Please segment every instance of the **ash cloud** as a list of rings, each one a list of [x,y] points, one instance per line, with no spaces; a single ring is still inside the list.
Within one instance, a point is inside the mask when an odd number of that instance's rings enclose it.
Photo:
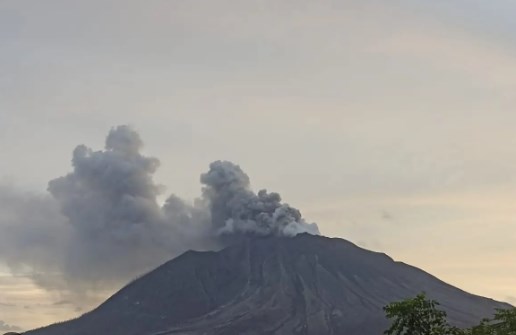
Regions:
[[[163,213],[157,201],[159,187],[152,181],[152,176],[159,166],[157,158],[145,157],[139,151],[143,145],[138,133],[126,126],[121,126],[111,130],[106,140],[105,151],[94,151],[81,144],[74,150],[72,160],[73,172],[49,182],[48,191],[59,204],[61,211],[70,227],[70,240],[74,242],[67,251],[67,257],[63,266],[65,272],[73,277],[82,279],[102,273],[105,278],[134,276],[149,264],[164,260],[180,250],[181,241],[175,241],[174,230],[178,227],[168,223],[168,219]]]
[[[255,235],[293,236],[302,232],[318,234],[317,225],[306,223],[298,210],[282,203],[279,194],[262,190],[255,194],[251,189],[249,178],[237,164],[221,161],[213,162],[208,172],[201,175],[202,195],[191,203],[172,194],[163,204],[159,204],[157,198],[162,188],[154,182],[153,176],[159,166],[159,159],[142,155],[143,142],[137,132],[127,126],[119,126],[110,130],[103,150],[95,151],[83,145],[76,146],[71,160],[73,169],[68,175],[51,180],[48,185],[48,194],[40,195],[22,193],[12,186],[0,185],[0,261],[8,265],[13,273],[30,276],[41,287],[63,293],[64,299],[76,302],[83,300],[90,290],[106,289],[111,290],[179,254],[189,249],[210,250],[221,248],[234,236]]]
[[[39,195],[24,193],[12,186],[3,184],[0,188],[0,260],[4,263],[16,274],[29,274],[36,282],[38,277],[46,278],[50,281],[54,279],[54,274],[59,272],[59,264],[63,263],[70,230],[65,219],[60,212],[58,203],[48,195]]]
[[[0,321],[0,332],[13,332],[20,331],[23,330],[19,327],[10,325],[1,320]]]
[[[225,161],[217,161],[210,164],[210,171],[201,175],[201,181],[204,185],[203,195],[210,205],[212,223],[217,236],[229,235],[244,235],[251,234],[263,236],[273,235],[278,236],[292,236],[305,232],[313,234],[319,234],[317,225],[305,221],[302,217],[300,211],[281,202],[281,196],[277,193],[269,193],[265,190],[260,190],[256,195],[251,189],[249,178],[238,165]]]

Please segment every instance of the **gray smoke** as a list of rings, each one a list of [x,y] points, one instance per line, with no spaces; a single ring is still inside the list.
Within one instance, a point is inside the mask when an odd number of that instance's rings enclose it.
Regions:
[[[138,134],[128,126],[120,126],[111,130],[106,140],[105,150],[94,151],[81,144],[74,150],[72,159],[73,171],[65,176],[50,181],[48,187],[49,194],[39,195],[22,193],[7,185],[0,185],[0,258],[14,273],[29,276],[42,287],[66,293],[66,298],[76,301],[85,299],[74,295],[105,288],[109,290],[116,287],[191,248],[202,250],[217,248],[219,243],[212,237],[208,211],[198,202],[190,204],[172,195],[161,207],[156,200],[161,188],[151,179],[159,165],[158,159],[143,156],[140,152],[142,142]]]
[[[210,231],[204,228],[209,219],[202,210],[171,195],[162,208],[156,200],[161,188],[151,179],[159,166],[159,161],[155,158],[145,157],[140,152],[143,144],[138,134],[127,126],[120,126],[111,130],[107,136],[105,151],[94,151],[82,145],[73,150],[73,171],[66,176],[50,181],[48,189],[53,198],[57,200],[70,228],[70,241],[74,242],[67,251],[67,256],[63,265],[64,272],[75,280],[95,281],[100,273],[101,279],[115,280],[133,277],[190,248],[212,247]]]
[[[302,217],[300,211],[281,202],[281,196],[277,193],[269,193],[265,190],[261,190],[256,194],[251,190],[249,177],[245,174],[239,166],[227,161],[217,161],[210,164],[210,170],[206,173],[201,175],[201,181],[205,186],[203,190],[203,195],[210,205],[212,222],[216,235],[243,235],[252,234],[262,236],[272,235],[277,236],[293,236],[301,233],[320,234],[317,225],[313,223],[307,223]]]
[[[50,181],[48,189],[51,194],[58,202],[62,212],[71,228],[71,240],[75,243],[68,251],[68,256],[63,265],[65,272],[75,278],[87,278],[101,273],[108,278],[113,274],[130,275],[133,267],[138,268],[156,258],[163,261],[163,253],[175,246],[164,237],[172,237],[170,225],[166,225],[156,198],[159,193],[159,187],[153,183],[152,176],[159,165],[158,159],[143,156],[139,153],[142,143],[137,133],[124,125],[112,130],[106,139],[106,151],[94,151],[82,145],[77,147],[73,153],[73,172],[63,177]],[[93,269],[84,264],[95,265]]]
[[[235,164],[217,161],[211,164],[209,171],[200,177],[204,186],[202,196],[191,203],[172,195],[161,206],[157,199],[162,188],[154,182],[153,176],[159,166],[158,159],[141,155],[143,143],[138,134],[128,126],[118,126],[109,132],[104,150],[95,151],[81,144],[75,148],[72,159],[73,170],[68,175],[50,181],[48,185],[49,195],[24,194],[11,187],[0,185],[0,258],[15,273],[28,275],[40,286],[68,294],[65,298],[76,301],[84,299],[89,290],[112,289],[188,249],[211,250],[222,247],[231,236],[254,235],[292,236],[302,232],[318,234],[317,225],[304,222],[299,211],[283,203],[278,193],[268,193],[264,190],[256,194],[251,190],[248,176]]]
[[[28,274],[37,281],[41,278],[48,278],[48,281],[53,281],[56,274],[65,257],[66,246],[69,240],[70,229],[66,222],[66,218],[60,214],[58,203],[48,195],[37,195],[20,192],[11,185],[2,184],[0,188],[0,261],[4,262],[15,274]]]
[[[21,328],[7,324],[4,321],[0,320],[0,332],[12,332],[21,331]]]

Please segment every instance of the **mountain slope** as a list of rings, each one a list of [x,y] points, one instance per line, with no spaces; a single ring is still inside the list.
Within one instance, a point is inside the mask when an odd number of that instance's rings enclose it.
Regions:
[[[492,300],[472,295],[447,284],[419,269],[393,260],[384,254],[372,252],[358,247],[347,241],[303,234],[293,238],[249,238],[219,252],[188,252],[129,284],[96,309],[78,319],[26,333],[32,335],[108,335],[226,334],[345,334],[356,335],[381,334],[388,325],[381,307],[387,304],[425,291],[429,297],[438,300],[447,311],[451,322],[459,326],[469,326],[492,314],[494,308],[505,308],[510,306]]]

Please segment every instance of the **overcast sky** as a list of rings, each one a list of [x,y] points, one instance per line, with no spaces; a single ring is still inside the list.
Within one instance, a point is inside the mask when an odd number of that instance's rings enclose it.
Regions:
[[[47,182],[70,171],[71,151],[79,144],[102,150],[106,133],[114,126],[128,123],[139,132],[145,143],[145,153],[162,161],[155,180],[172,192],[193,200],[200,192],[199,176],[212,160],[225,159],[238,163],[249,173],[253,186],[280,192],[286,201],[300,209],[308,220],[316,222],[324,235],[346,238],[361,246],[389,254],[396,259],[415,265],[464,290],[516,304],[516,89],[516,3],[510,0],[396,1],[364,0],[315,1],[295,0],[138,1],[0,0],[0,179],[15,188],[32,193],[46,193]],[[0,331],[15,325],[26,329],[75,316],[82,311],[55,294],[42,290],[26,278],[11,275],[6,264],[0,266]]]

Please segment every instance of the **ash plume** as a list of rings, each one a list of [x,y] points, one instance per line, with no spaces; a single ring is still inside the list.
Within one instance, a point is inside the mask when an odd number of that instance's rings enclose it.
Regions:
[[[16,326],[10,325],[1,320],[0,321],[0,332],[10,332],[21,331],[22,329]]]
[[[68,256],[63,265],[65,273],[82,279],[102,273],[105,278],[112,278],[134,276],[147,267],[146,264],[155,264],[164,260],[188,247],[182,240],[177,239],[180,228],[188,224],[183,222],[174,223],[174,216],[167,216],[162,210],[157,201],[160,188],[153,181],[152,177],[159,165],[159,160],[144,156],[139,152],[143,144],[138,134],[128,126],[120,126],[111,130],[107,136],[105,151],[94,151],[81,144],[74,150],[72,160],[73,172],[49,182],[48,191],[59,204],[62,213],[71,229],[70,236],[73,245],[67,252]],[[184,202],[177,209],[186,213],[190,210]]]
[[[319,234],[317,225],[308,223],[302,218],[300,211],[281,202],[281,196],[277,193],[269,193],[265,190],[261,190],[256,194],[250,189],[250,179],[239,166],[227,161],[217,161],[210,164],[210,171],[201,175],[201,181],[205,186],[203,190],[203,195],[208,201],[210,205],[212,223],[217,235],[242,235],[251,234],[263,236],[273,235],[278,236],[292,236],[305,232],[312,234]]]
[[[48,185],[48,194],[39,195],[23,193],[11,186],[0,185],[0,262],[4,263],[15,273],[30,276],[39,286],[62,293],[70,301],[83,301],[90,290],[112,289],[189,249],[212,250],[223,247],[232,236],[257,235],[293,236],[302,232],[318,234],[317,225],[306,223],[298,210],[282,203],[279,194],[262,190],[256,194],[251,190],[249,178],[237,164],[220,161],[211,163],[209,171],[201,175],[202,195],[191,203],[171,194],[163,205],[157,199],[162,188],[154,182],[153,176],[159,166],[159,160],[142,154],[143,143],[138,133],[128,126],[119,126],[112,129],[107,136],[104,150],[95,151],[81,144],[73,151],[71,172],[64,176],[51,180]]]

